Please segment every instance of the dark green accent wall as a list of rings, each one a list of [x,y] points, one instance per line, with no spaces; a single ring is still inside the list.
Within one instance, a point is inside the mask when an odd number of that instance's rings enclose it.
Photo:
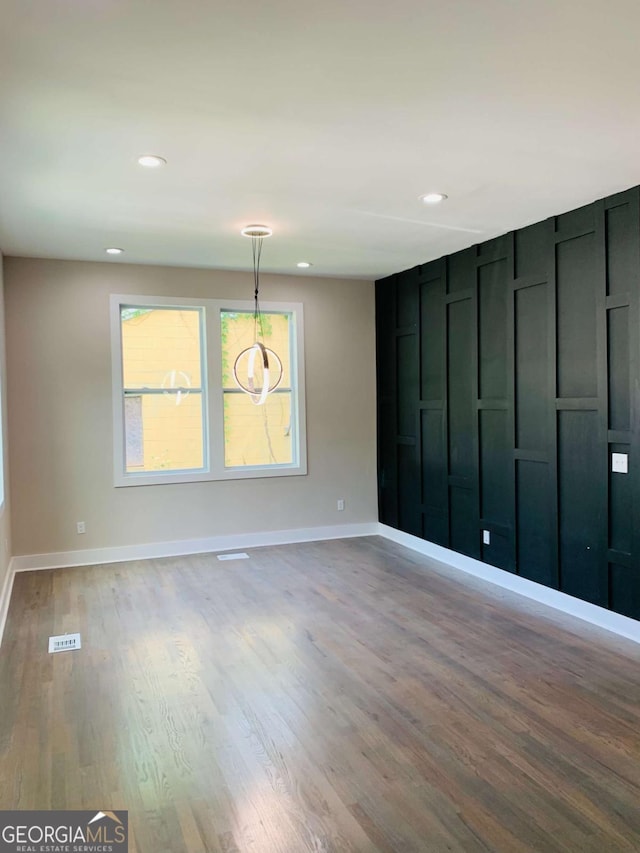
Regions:
[[[379,514],[381,522],[633,618],[640,618],[640,315],[640,188],[636,188],[376,282],[378,409]],[[629,474],[611,473],[611,453],[628,453]],[[482,530],[490,531],[490,545],[483,544]]]

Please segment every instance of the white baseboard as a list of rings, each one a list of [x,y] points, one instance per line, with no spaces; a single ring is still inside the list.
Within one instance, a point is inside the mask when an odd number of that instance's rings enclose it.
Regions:
[[[339,525],[227,535],[186,540],[179,540],[154,543],[15,556],[11,561],[15,572],[101,564],[153,558],[246,549],[254,547],[366,536],[378,534],[378,522]]]
[[[225,551],[273,545],[377,535],[379,526],[377,522],[371,522],[240,534],[231,534],[222,536],[144,544],[16,556],[12,557],[0,597],[0,646],[2,641],[15,573],[19,572],[93,565],[161,557]]]
[[[255,547],[334,539],[379,535],[450,567],[476,577],[636,642],[640,644],[640,622],[568,595],[377,522],[363,523],[228,535],[196,539],[19,556],[12,557],[0,596],[0,645],[6,621],[15,572],[120,562],[142,559],[247,549]]]
[[[379,535],[453,568],[457,569],[498,586],[504,588],[638,643],[640,643],[640,621],[630,618],[505,571],[459,553],[398,530],[383,524],[379,524]]]

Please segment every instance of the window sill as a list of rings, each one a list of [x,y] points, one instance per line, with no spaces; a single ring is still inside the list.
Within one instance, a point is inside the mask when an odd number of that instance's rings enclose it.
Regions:
[[[162,473],[128,474],[117,477],[113,485],[117,488],[156,485],[179,484],[202,482],[210,482],[294,476],[303,476],[307,474],[307,465],[279,465],[267,468],[259,467],[230,468],[219,472],[180,471],[173,473]]]

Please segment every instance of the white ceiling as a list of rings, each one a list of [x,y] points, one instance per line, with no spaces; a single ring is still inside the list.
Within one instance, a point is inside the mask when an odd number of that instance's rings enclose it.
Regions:
[[[378,278],[640,183],[640,4],[635,0],[378,0],[274,0],[270,3],[245,0],[0,0],[0,250],[9,255],[105,260],[104,247],[121,245],[127,253],[109,263],[132,262],[247,269],[250,265],[250,249],[238,230],[251,221],[267,222],[276,232],[264,249],[262,270],[291,273],[300,259],[312,262],[311,274]],[[141,153],[158,153],[169,161],[163,170],[144,170],[135,162]],[[433,188],[449,194],[448,202],[427,209],[417,198]]]

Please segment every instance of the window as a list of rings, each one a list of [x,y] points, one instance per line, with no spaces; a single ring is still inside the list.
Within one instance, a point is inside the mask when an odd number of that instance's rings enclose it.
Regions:
[[[253,304],[246,302],[112,296],[115,480],[116,486],[202,480],[306,474],[302,332],[302,305],[263,304],[263,334],[264,345],[276,353],[282,366],[280,383],[259,407],[236,384],[233,367],[239,354],[254,344]]]

